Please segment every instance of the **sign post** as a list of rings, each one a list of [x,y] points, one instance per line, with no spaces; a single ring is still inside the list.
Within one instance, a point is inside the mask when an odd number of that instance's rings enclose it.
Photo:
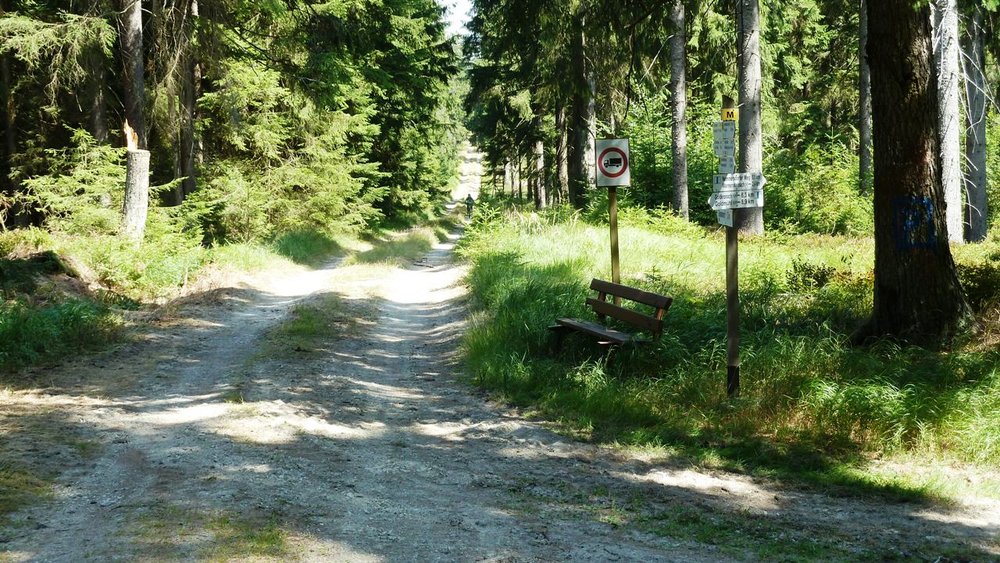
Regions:
[[[609,191],[609,209],[612,279],[613,283],[621,283],[618,231],[617,186],[630,186],[629,139],[605,139],[596,141],[596,158],[597,172],[596,179],[598,187],[607,187]]]
[[[738,229],[734,227],[733,209],[763,206],[763,187],[765,180],[761,174],[735,174],[735,138],[738,110],[732,107],[732,101],[726,98],[721,114],[722,120],[713,126],[713,150],[720,159],[718,175],[713,178],[713,193],[708,203],[718,214],[719,223],[726,227],[726,285],[727,307],[727,396],[731,399],[739,397],[740,377],[740,353],[739,349],[740,329],[738,279]]]

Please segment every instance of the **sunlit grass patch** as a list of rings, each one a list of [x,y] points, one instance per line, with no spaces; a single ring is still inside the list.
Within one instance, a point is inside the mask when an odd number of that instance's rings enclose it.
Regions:
[[[51,482],[37,476],[34,472],[16,468],[17,467],[0,462],[0,522],[9,514],[48,497],[51,492]]]
[[[336,240],[325,234],[314,231],[300,230],[281,235],[272,243],[277,253],[290,259],[296,263],[314,265],[331,256],[342,253],[344,249],[341,241]]]
[[[154,505],[136,519],[131,532],[135,535],[138,555],[145,557],[176,559],[193,559],[213,561],[235,561],[258,557],[278,559],[288,556],[288,535],[276,516],[261,513],[200,509],[162,502]]]
[[[208,528],[214,536],[213,546],[204,553],[209,559],[227,561],[242,559],[254,556],[266,556],[277,557],[287,553],[287,534],[278,524],[275,519],[255,519],[232,514],[222,514],[209,521]]]
[[[370,328],[374,323],[377,316],[377,309],[374,303],[366,301],[349,300],[335,294],[324,294],[293,307],[288,319],[270,331],[265,338],[266,347],[270,355],[292,352],[307,352],[328,349],[339,340],[358,336]]]
[[[919,452],[941,463],[969,463],[983,470],[1000,464],[999,350],[978,343],[985,336],[971,335],[950,351],[936,352],[884,342],[870,348],[851,349],[848,336],[871,312],[873,245],[870,239],[806,235],[771,234],[741,243],[742,395],[736,402],[725,395],[726,332],[722,235],[665,217],[644,219],[622,229],[622,278],[626,284],[675,297],[661,340],[645,347],[618,349],[606,357],[587,338],[568,338],[561,354],[553,354],[547,328],[556,317],[593,317],[584,302],[591,277],[610,278],[606,226],[592,226],[559,210],[538,214],[486,208],[479,211],[459,249],[473,263],[468,278],[476,308],[464,343],[473,380],[515,404],[536,408],[578,436],[640,448],[664,448],[722,468],[800,479],[870,494],[878,490],[900,499],[939,498],[948,492],[913,480],[878,477],[866,471],[868,461]]]
[[[345,261],[345,265],[360,264],[374,264],[385,263],[393,265],[401,265],[418,258],[431,250],[434,244],[439,241],[438,235],[433,228],[426,227],[399,233],[394,233],[386,235],[369,250],[350,255]]]
[[[216,247],[211,250],[211,263],[220,268],[246,272],[258,271],[270,268],[292,266],[292,260],[277,254],[273,249],[263,245],[240,243],[242,244],[229,244]]]

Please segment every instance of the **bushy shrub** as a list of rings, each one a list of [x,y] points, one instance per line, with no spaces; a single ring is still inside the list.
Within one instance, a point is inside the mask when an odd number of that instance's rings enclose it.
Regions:
[[[979,310],[988,304],[993,303],[1000,304],[1000,265],[989,262],[981,262],[967,265],[959,264],[958,270],[961,283],[970,304],[974,309]]]
[[[845,145],[833,144],[827,147],[811,145],[800,155],[784,149],[774,150],[765,164],[765,175],[768,181],[765,188],[765,218],[768,228],[775,228],[794,233],[810,232],[839,235],[870,235],[874,228],[873,204],[870,196],[863,196],[858,193],[858,171],[857,158]]]
[[[224,161],[208,168],[200,189],[187,197],[183,205],[184,214],[190,226],[203,230],[207,242],[229,242],[244,243],[262,239],[270,235],[274,227],[270,220],[272,213],[278,205],[274,190],[265,184],[259,174],[245,174],[238,162]]]
[[[25,190],[19,196],[20,203],[30,209],[37,210],[45,219],[45,224],[50,230],[72,234],[111,234],[116,232],[120,223],[125,181],[125,149],[98,144],[90,134],[83,130],[75,130],[72,134],[71,145],[67,148],[45,150],[46,174],[23,179]]]

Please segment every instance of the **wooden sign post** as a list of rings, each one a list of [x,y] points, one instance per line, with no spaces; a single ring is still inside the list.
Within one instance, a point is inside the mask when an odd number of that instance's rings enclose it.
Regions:
[[[730,221],[726,227],[726,285],[727,307],[727,379],[726,388],[728,398],[733,399],[739,397],[740,383],[740,322],[738,281],[739,277],[738,256],[739,244],[738,229],[733,225],[730,214]],[[733,105],[733,101],[727,97],[723,104],[722,117],[724,122],[735,122],[738,114]]]
[[[603,139],[596,142],[596,166],[597,170],[596,179],[597,187],[608,187],[612,278],[613,283],[621,283],[619,252],[618,221],[617,186],[630,186],[629,139]]]

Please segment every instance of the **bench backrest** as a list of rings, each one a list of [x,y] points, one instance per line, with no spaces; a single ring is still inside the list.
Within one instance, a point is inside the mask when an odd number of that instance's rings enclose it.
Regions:
[[[588,298],[587,303],[603,322],[606,316],[625,322],[642,330],[648,331],[658,338],[662,331],[664,323],[663,319],[672,302],[672,298],[623,285],[593,278],[590,288],[598,293],[598,298]],[[651,315],[625,308],[612,302],[607,301],[608,296],[617,297],[650,306],[655,311]]]

